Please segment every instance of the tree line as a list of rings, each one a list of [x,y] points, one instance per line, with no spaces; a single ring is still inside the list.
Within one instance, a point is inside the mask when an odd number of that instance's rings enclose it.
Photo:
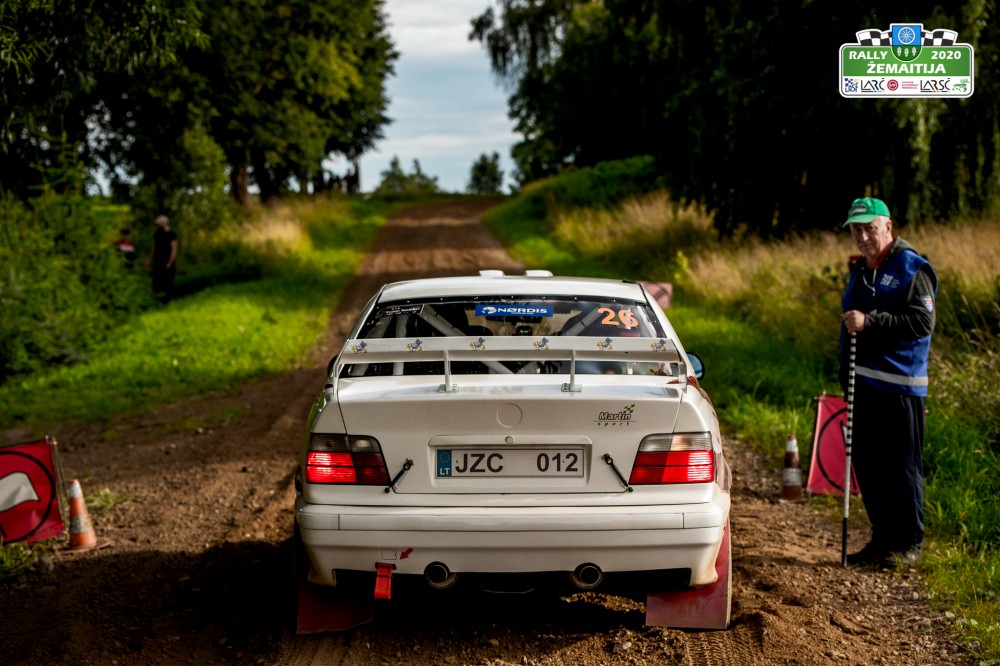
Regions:
[[[990,214],[997,208],[1000,171],[1000,29],[994,2],[967,0],[946,7],[927,0],[773,2],[662,0],[489,0],[485,11],[471,20],[470,38],[483,42],[495,72],[511,86],[510,114],[523,138],[512,151],[520,184],[570,168],[641,155],[654,155],[664,183],[676,197],[701,201],[714,211],[721,232],[747,227],[765,236],[830,225],[852,197],[867,193],[887,199],[900,222]],[[215,219],[225,214],[228,195],[244,203],[252,186],[266,200],[297,188],[318,191],[335,185],[322,163],[332,155],[352,164],[379,141],[388,122],[385,83],[398,56],[388,36],[382,0],[250,0],[233,4],[219,0],[112,1],[10,0],[0,4],[0,190],[23,199],[43,184],[67,184],[74,174],[100,174],[116,194],[151,212],[169,209],[194,218]],[[845,99],[839,94],[836,65],[840,46],[864,28],[886,28],[892,22],[922,22],[926,28],[950,28],[975,49],[976,92],[968,99]]]
[[[240,0],[138,0],[126,3],[109,0],[8,0],[0,5],[0,151],[5,165],[0,180],[3,191],[23,199],[43,185],[57,187],[65,170],[102,175],[114,193],[142,202],[156,210],[177,210],[182,199],[219,197],[226,188],[236,200],[245,202],[253,185],[265,200],[297,188],[325,189],[331,184],[322,162],[333,155],[354,163],[381,138],[388,119],[385,86],[397,55],[388,35],[382,0]]]
[[[495,73],[510,85],[509,112],[523,138],[512,151],[520,183],[567,169],[640,155],[654,156],[663,181],[675,197],[701,201],[714,211],[721,233],[732,233],[742,227],[767,237],[838,224],[852,198],[868,194],[886,199],[899,222],[995,214],[1000,193],[1000,27],[994,2],[967,0],[944,6],[934,1],[782,0],[774,2],[663,0],[495,0],[471,22],[470,39],[482,42]],[[921,22],[926,29],[952,29],[975,50],[975,94],[965,99],[847,99],[840,95],[837,65],[840,45],[855,42],[855,32],[868,28],[888,29],[893,22]]]

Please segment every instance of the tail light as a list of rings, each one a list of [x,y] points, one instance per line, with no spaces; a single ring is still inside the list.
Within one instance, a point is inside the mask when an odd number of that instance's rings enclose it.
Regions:
[[[713,451],[711,433],[681,433],[650,435],[644,438],[640,444],[629,480],[630,485],[643,485],[697,483],[714,482],[716,473],[715,455]]]
[[[312,434],[306,460],[306,478],[308,482],[320,484],[380,485],[385,486],[389,484],[389,477],[379,442],[371,437],[337,434]]]

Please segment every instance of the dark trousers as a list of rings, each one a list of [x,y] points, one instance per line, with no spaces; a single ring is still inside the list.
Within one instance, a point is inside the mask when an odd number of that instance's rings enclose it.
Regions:
[[[860,384],[855,393],[852,438],[852,462],[865,507],[872,526],[872,544],[887,552],[902,552],[922,544],[924,533],[923,449],[925,401],[922,397],[898,395],[872,390]]]
[[[172,297],[175,273],[175,267],[165,268],[167,267],[154,267],[152,271],[152,291],[164,302],[169,301]]]

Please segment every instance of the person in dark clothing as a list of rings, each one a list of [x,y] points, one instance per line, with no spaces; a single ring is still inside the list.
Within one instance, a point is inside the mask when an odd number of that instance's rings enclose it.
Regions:
[[[172,297],[178,247],[177,235],[170,226],[168,216],[160,215],[154,221],[156,228],[153,238],[153,244],[144,265],[151,266],[152,290],[162,302],[167,303]]]
[[[928,391],[928,361],[931,336],[935,323],[935,303],[938,281],[932,266],[907,241],[893,237],[888,206],[880,199],[866,198],[854,200],[844,226],[848,226],[861,256],[852,261],[849,281],[843,295],[840,340],[840,380],[846,391],[850,335],[856,335],[855,381],[852,430],[852,463],[871,526],[871,539],[860,551],[847,555],[848,564],[888,567],[901,563],[914,564],[919,560],[924,534],[923,454],[925,401]]]

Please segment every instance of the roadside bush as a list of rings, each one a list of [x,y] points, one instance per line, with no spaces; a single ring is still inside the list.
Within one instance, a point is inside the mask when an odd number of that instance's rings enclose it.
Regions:
[[[611,208],[572,208],[556,213],[552,238],[554,243],[571,248],[582,256],[599,262],[618,271],[618,277],[653,279],[675,279],[679,264],[678,252],[696,254],[718,246],[717,234],[710,215],[699,205],[673,201],[665,190],[661,190],[648,194],[630,197]]]
[[[337,197],[267,207],[261,217],[246,223],[241,237],[247,252],[261,254],[258,264],[266,274],[263,279],[239,284],[222,284],[139,314],[94,345],[85,363],[48,369],[0,387],[0,429],[25,425],[48,431],[56,424],[103,421],[143,412],[194,394],[222,389],[311,362],[312,347],[328,331],[330,309],[335,307],[341,291],[353,277],[384,220],[385,204]]]
[[[397,198],[417,198],[429,196],[441,192],[438,182],[438,178],[424,173],[418,160],[414,159],[413,164],[413,172],[408,174],[403,171],[398,156],[393,156],[389,168],[381,173],[381,181],[372,194],[386,199]]]
[[[156,178],[149,178],[150,184],[137,187],[129,198],[137,221],[136,228],[142,230],[145,237],[152,238],[153,220],[162,213],[170,218],[172,226],[192,237],[196,234],[211,236],[214,232],[234,226],[240,217],[239,207],[225,189],[228,182],[224,152],[202,125],[198,124],[184,132],[179,146],[173,159],[178,164],[166,174],[156,174]]]
[[[654,266],[662,274],[664,253],[673,258],[675,250],[669,248],[677,238],[700,226],[700,221],[692,222],[690,212],[698,207],[673,202],[661,191],[652,157],[638,157],[625,160],[601,163],[589,168],[576,169],[554,177],[533,182],[524,187],[520,195],[487,212],[483,220],[495,235],[528,264],[565,275],[581,275],[630,277],[636,269],[645,272]]]
[[[612,208],[628,198],[645,194],[663,187],[652,157],[642,156],[624,160],[599,163],[593,167],[571,170],[556,178],[545,181],[538,187],[525,188],[525,198],[540,197],[544,199],[549,214],[568,208],[582,207],[593,208]]]
[[[652,157],[637,157],[625,160],[599,163],[593,167],[570,170],[559,176],[533,182],[525,186],[519,196],[488,213],[488,218],[495,222],[490,225],[502,233],[507,221],[537,224],[544,223],[550,228],[554,226],[559,215],[575,208],[602,209],[611,209],[630,197],[639,197],[661,188]]]
[[[218,283],[243,281],[260,277],[262,273],[259,263],[240,241],[239,236],[242,212],[226,190],[227,180],[225,154],[202,126],[198,124],[186,130],[173,159],[179,162],[178,168],[170,169],[168,175],[151,180],[151,184],[136,187],[130,200],[134,213],[133,229],[139,231],[135,235],[140,247],[140,256],[146,256],[152,243],[154,229],[153,220],[160,214],[167,215],[178,236],[179,245],[175,288],[178,295],[190,293]]]
[[[104,338],[107,331],[151,302],[146,282],[127,266],[112,243],[127,219],[127,211],[78,195],[47,192],[25,204],[8,197],[0,201],[0,304],[0,385],[15,376],[27,374],[44,367],[82,361],[93,345]]]

